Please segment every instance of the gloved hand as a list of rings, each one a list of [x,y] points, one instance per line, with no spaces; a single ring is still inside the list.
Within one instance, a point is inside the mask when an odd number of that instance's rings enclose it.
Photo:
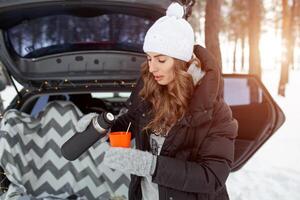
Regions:
[[[152,176],[155,170],[157,157],[154,155],[148,152],[135,149],[126,148],[114,147],[110,147],[105,153],[103,163],[109,167],[120,171],[141,176],[148,177]]]
[[[82,132],[86,130],[89,125],[92,121],[92,120],[94,117],[98,117],[100,115],[96,113],[90,113],[85,115],[77,122],[77,124],[75,126],[75,130],[78,132]]]

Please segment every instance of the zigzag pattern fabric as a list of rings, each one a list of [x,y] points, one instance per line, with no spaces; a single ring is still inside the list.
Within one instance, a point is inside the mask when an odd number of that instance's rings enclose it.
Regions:
[[[43,111],[35,118],[25,113],[20,112],[17,110],[10,110],[6,112],[1,122],[0,129],[0,165],[5,171],[8,178],[11,182],[9,190],[5,195],[5,199],[10,199],[16,195],[22,193],[33,198],[64,199],[74,194],[81,198],[90,200],[97,199],[105,200],[110,199],[127,199],[130,179],[129,174],[125,174],[111,169],[102,164],[104,153],[108,147],[108,143],[97,143],[75,161],[67,161],[61,154],[60,148],[65,141],[75,134],[75,125],[82,115],[81,111],[72,103],[67,101],[55,101],[49,103]]]

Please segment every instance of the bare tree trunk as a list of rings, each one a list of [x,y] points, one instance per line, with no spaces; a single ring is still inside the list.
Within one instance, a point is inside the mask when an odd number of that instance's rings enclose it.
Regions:
[[[260,56],[259,45],[261,29],[261,9],[262,5],[260,0],[250,0],[252,1],[248,1],[249,5],[249,73],[252,74],[256,75],[260,80],[261,78],[261,61]]]
[[[297,21],[295,21],[295,24],[297,25],[295,25],[297,29],[297,36],[295,37],[296,39],[297,44],[296,42],[297,47],[300,47],[300,0],[297,1],[296,12],[295,10],[296,14],[296,17]],[[300,61],[298,56],[297,58],[296,56],[296,62],[298,65],[299,61]],[[299,66],[299,64],[297,68],[298,69],[300,69]]]
[[[275,36],[277,36],[279,31],[279,23],[280,19],[279,21],[280,18],[279,13],[277,11],[277,7],[279,4],[279,0],[273,0],[274,7],[275,17],[274,24],[275,22],[274,26],[275,30]]]
[[[206,47],[215,57],[218,63],[222,70],[222,60],[219,41],[220,20],[220,11],[223,0],[207,0],[206,3],[205,24],[205,43]]]
[[[244,34],[241,40],[241,47],[242,51],[241,56],[241,70],[244,71],[245,69],[245,36]]]
[[[190,22],[194,30],[195,34],[196,35],[200,35],[201,30],[200,27],[200,20],[201,14],[200,16],[201,9],[200,5],[199,0],[195,0],[195,4],[193,5],[193,9],[191,17],[189,18],[189,22]]]
[[[234,72],[238,71],[236,69],[236,54],[237,48],[238,38],[236,37],[234,41],[234,45],[233,58],[233,72]]]
[[[291,66],[292,70],[294,70],[294,52],[296,37],[295,19],[297,15],[296,11],[297,7],[297,5],[299,2],[299,0],[293,0],[293,2],[291,10],[291,16],[289,22],[290,20],[289,33],[289,44],[288,48],[289,54],[289,62]]]
[[[282,96],[285,96],[285,88],[288,81],[289,61],[288,59],[287,50],[288,43],[287,39],[288,35],[288,15],[289,13],[288,0],[282,0],[282,34],[283,48],[281,65],[281,69],[280,80],[278,90],[278,94]]]
[[[282,35],[283,47],[282,58],[281,69],[280,80],[278,90],[278,94],[282,96],[285,96],[286,83],[287,85],[289,78],[289,70],[292,62],[293,56],[294,41],[295,41],[294,37],[294,33],[293,29],[294,25],[294,20],[296,4],[296,0],[293,0],[293,4],[291,8],[290,8],[288,4],[288,0],[282,0],[282,18],[283,16],[282,25]]]

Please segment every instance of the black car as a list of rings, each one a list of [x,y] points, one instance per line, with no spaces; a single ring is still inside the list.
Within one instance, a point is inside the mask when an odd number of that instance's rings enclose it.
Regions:
[[[25,193],[38,197],[54,196],[60,198],[74,198],[81,196],[90,199],[104,199],[125,197],[129,182],[129,176],[101,167],[101,161],[104,149],[100,144],[96,144],[76,161],[72,162],[64,160],[58,149],[62,143],[74,133],[74,125],[80,116],[87,113],[109,111],[116,115],[126,112],[126,101],[139,76],[141,64],[146,58],[142,50],[143,39],[148,29],[154,21],[163,15],[171,0],[156,1],[148,0],[104,0],[100,1],[90,0],[54,0],[1,0],[0,5],[0,58],[10,77],[24,86],[11,103],[6,110],[10,110],[10,114],[4,115],[8,123],[1,123],[1,131],[13,130],[15,134],[9,138],[0,134],[0,141],[4,139],[7,147],[26,151],[19,154],[17,150],[12,152],[0,151],[3,159],[5,154],[10,163],[0,163],[5,173],[1,175],[0,184],[4,199],[6,190],[10,190],[9,180],[17,181],[14,184]],[[283,123],[285,118],[283,113],[260,81],[254,75],[234,74],[224,74],[224,96],[239,124],[239,129],[235,147],[235,159],[232,171],[239,170],[251,157],[275,132]],[[15,176],[5,170],[13,165],[20,174]],[[62,123],[69,116],[71,120]],[[18,124],[22,124],[22,128],[17,129]],[[43,122],[35,122],[36,118]]]

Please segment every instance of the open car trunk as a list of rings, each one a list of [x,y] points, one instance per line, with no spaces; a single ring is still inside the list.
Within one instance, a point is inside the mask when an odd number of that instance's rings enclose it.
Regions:
[[[138,77],[140,65],[144,60],[144,55],[142,49],[143,40],[146,32],[157,18],[165,14],[166,7],[170,4],[170,0],[159,1],[143,0],[139,1],[135,0],[129,1],[122,0],[84,1],[75,0],[71,1],[28,0],[20,1],[9,0],[0,2],[0,41],[2,45],[0,56],[9,73],[19,82],[26,87],[40,88],[58,84],[60,80],[69,80],[74,82],[91,84],[95,81],[119,81],[134,80]],[[71,85],[66,81],[59,84],[66,86]],[[46,86],[44,82],[51,83]]]

